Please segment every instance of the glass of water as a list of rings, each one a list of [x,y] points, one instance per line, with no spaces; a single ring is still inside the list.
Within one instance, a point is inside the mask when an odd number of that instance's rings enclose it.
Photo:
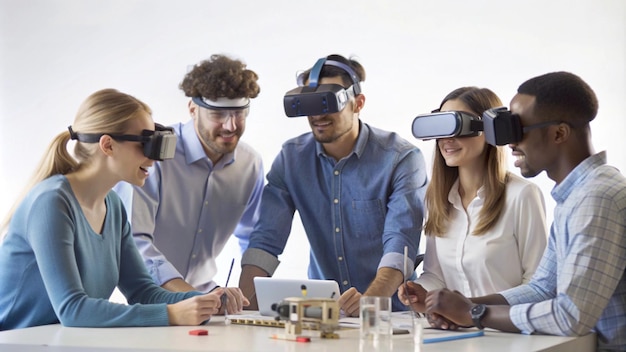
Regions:
[[[391,310],[391,297],[367,296],[363,296],[360,300],[360,305],[361,339],[376,340],[390,338],[392,333]]]

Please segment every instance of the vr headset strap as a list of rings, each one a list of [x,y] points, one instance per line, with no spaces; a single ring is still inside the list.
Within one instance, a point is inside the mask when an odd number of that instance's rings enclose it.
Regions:
[[[482,120],[471,120],[470,123],[470,127],[471,131],[476,132],[483,131],[484,129]]]
[[[312,68],[309,75],[309,87],[317,87],[319,78],[324,65],[334,66],[339,68],[343,70],[350,75],[353,85],[354,94],[357,95],[361,93],[359,79],[354,70],[349,66],[343,63],[325,58],[319,58],[315,64]]]
[[[315,64],[311,70],[310,72],[309,79],[309,87],[317,87],[318,85],[318,80],[322,69],[326,61],[326,58],[320,58]],[[329,61],[329,63],[331,62],[333,61]]]

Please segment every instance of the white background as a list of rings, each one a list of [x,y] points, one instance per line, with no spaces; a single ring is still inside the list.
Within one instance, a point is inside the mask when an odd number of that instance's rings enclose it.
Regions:
[[[596,151],[607,150],[610,163],[626,171],[626,71],[626,0],[538,0],[520,1],[492,0],[457,1],[287,0],[244,1],[182,0],[0,0],[0,215],[4,216],[27,180],[52,137],[70,125],[80,103],[95,90],[111,87],[133,95],[152,106],[155,121],[167,124],[188,120],[187,100],[178,86],[188,67],[218,52],[244,60],[260,76],[261,94],[254,102],[243,139],[261,151],[267,172],[283,141],[309,130],[306,119],[287,119],[282,109],[282,94],[295,86],[295,71],[310,68],[318,58],[334,53],[358,57],[368,73],[363,88],[368,101],[360,117],[372,125],[401,134],[423,150],[429,170],[433,143],[417,141],[409,133],[413,116],[434,109],[448,92],[460,86],[473,85],[493,89],[507,105],[522,81],[547,72],[562,70],[574,72],[590,84],[600,99],[600,112],[592,127]],[[308,263],[308,244],[296,215],[293,232],[275,276],[304,277]],[[223,284],[232,257],[237,258],[230,285],[236,285],[240,273],[238,248],[232,241],[219,258],[218,283]],[[550,220],[553,205],[549,192],[554,184],[543,174],[533,180],[543,188]]]

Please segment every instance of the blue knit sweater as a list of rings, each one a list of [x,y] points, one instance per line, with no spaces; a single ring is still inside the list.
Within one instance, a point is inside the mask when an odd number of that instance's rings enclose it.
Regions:
[[[167,305],[201,293],[199,292],[173,293],[163,289],[154,283],[147,271],[134,243],[130,226],[122,203],[113,191],[106,196],[106,217],[100,234],[94,232],[84,215],[66,177],[60,174],[44,180],[33,188],[19,206],[13,216],[6,236],[0,247],[0,330],[58,323],[68,326],[95,327],[130,326],[159,326],[168,325]],[[128,305],[112,303],[108,299],[117,285],[128,301]]]

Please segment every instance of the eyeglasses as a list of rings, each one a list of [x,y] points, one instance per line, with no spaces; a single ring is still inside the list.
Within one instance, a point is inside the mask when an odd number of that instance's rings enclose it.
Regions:
[[[244,121],[247,117],[249,113],[249,108],[245,108],[243,109],[235,109],[231,110],[227,109],[205,109],[209,112],[207,113],[209,120],[217,124],[226,124],[232,117],[236,122],[240,122]]]

